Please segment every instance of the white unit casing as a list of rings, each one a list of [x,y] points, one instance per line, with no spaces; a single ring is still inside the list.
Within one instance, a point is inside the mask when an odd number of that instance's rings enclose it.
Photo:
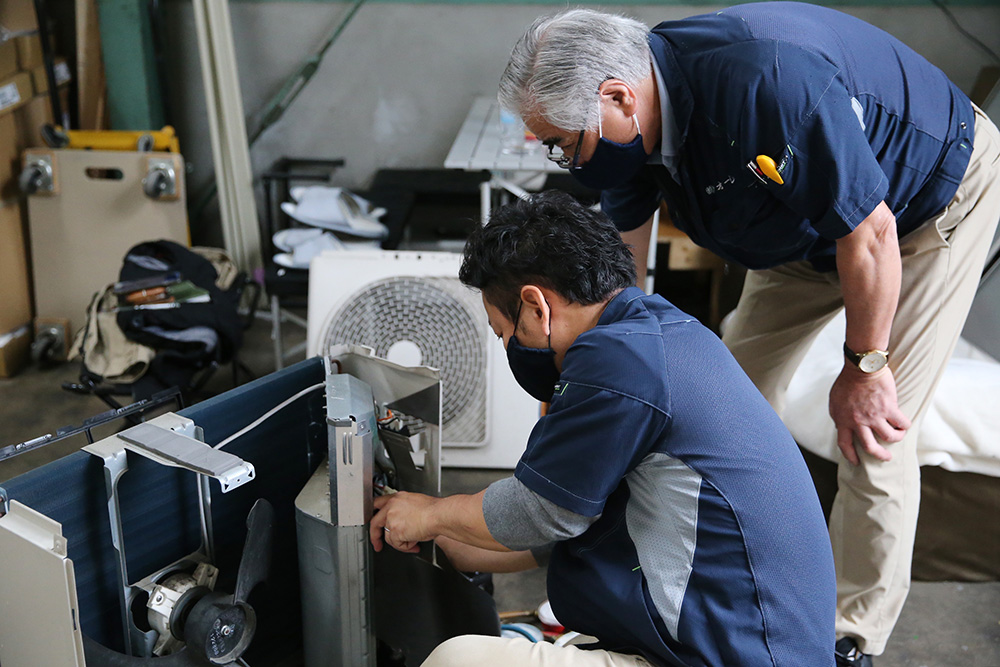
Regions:
[[[513,468],[523,452],[531,430],[539,416],[540,404],[518,387],[507,364],[504,348],[489,326],[479,293],[461,284],[458,278],[461,254],[431,251],[349,251],[327,251],[311,261],[310,273],[308,336],[308,356],[326,355],[334,345],[364,345],[374,349],[375,356],[406,366],[428,365],[441,371],[442,391],[442,465],[448,467]]]

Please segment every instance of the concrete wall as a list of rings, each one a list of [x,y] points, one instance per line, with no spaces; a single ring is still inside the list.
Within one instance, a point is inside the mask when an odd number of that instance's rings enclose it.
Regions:
[[[387,167],[440,167],[473,99],[480,95],[493,95],[512,44],[534,17],[559,10],[557,6],[484,4],[453,5],[376,3],[365,4],[331,49],[313,79],[278,124],[265,133],[251,151],[256,175],[278,157],[346,157],[347,165],[338,175],[340,185],[363,188],[377,169]],[[310,2],[230,2],[245,111],[252,129],[258,123],[255,115],[308,55],[318,49],[349,8],[349,4]],[[213,171],[192,8],[189,2],[165,3],[173,69],[171,104],[186,158],[194,165],[188,182],[195,193],[213,178]],[[889,31],[937,65],[968,93],[981,67],[990,63],[989,57],[957,32],[938,8],[928,7],[845,7],[841,9]],[[995,51],[1000,52],[1000,7],[968,6],[952,8],[960,23]],[[634,6],[614,8],[651,24],[710,11],[724,6]]]

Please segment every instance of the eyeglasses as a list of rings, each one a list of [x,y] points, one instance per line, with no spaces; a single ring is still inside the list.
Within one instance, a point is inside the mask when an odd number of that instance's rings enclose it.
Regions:
[[[575,168],[577,165],[582,146],[585,130],[581,130],[579,133],[574,153],[571,157],[565,153],[561,153],[557,155],[553,153],[555,146],[549,144],[548,149],[547,159],[553,162],[559,167],[563,169],[568,169]]]

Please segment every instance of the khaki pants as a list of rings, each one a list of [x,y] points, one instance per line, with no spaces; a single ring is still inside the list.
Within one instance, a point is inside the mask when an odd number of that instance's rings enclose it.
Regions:
[[[900,408],[913,424],[903,441],[888,446],[893,460],[884,463],[860,451],[861,465],[854,467],[841,457],[838,472],[839,489],[829,522],[838,582],[837,636],[854,636],[865,653],[882,654],[909,590],[911,558],[919,504],[920,480],[915,448],[920,423],[961,331],[975,293],[1000,214],[1000,134],[977,107],[974,149],[970,164],[955,197],[941,214],[900,240],[902,282],[899,302],[890,337],[890,365],[896,381]],[[738,361],[780,415],[791,377],[821,328],[844,306],[837,273],[820,273],[801,261],[771,270],[749,272],[737,310],[723,339]]]
[[[423,663],[421,667],[519,667],[523,666],[542,667],[650,667],[651,663],[641,657],[600,650],[583,650],[573,646],[557,647],[547,642],[533,643],[523,638],[506,638],[470,635],[451,638],[439,645]]]

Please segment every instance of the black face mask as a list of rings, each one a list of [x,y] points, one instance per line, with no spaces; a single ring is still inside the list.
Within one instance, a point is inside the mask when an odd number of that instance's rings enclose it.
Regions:
[[[617,187],[624,184],[634,177],[648,160],[643,144],[637,116],[633,116],[637,130],[636,138],[625,144],[615,142],[603,137],[602,129],[599,129],[599,139],[594,154],[585,164],[571,170],[572,176],[584,186],[592,189],[601,190]]]
[[[527,393],[540,402],[550,402],[554,392],[554,387],[560,378],[560,373],[555,363],[555,352],[551,347],[551,338],[549,334],[549,347],[545,349],[530,348],[521,345],[513,333],[508,341],[506,352],[509,366],[516,381]],[[520,311],[520,305],[514,324],[515,331],[518,324]]]

